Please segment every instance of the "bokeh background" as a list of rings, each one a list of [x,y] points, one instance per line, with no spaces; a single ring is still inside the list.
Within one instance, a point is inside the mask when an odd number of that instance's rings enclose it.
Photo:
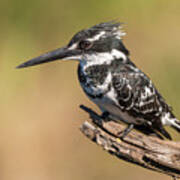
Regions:
[[[80,104],[84,104],[96,110],[98,109],[89,101],[80,88],[77,77],[77,62],[56,62],[30,68],[18,70],[14,67],[24,61],[48,51],[62,46],[68,42],[75,32],[100,22],[117,19],[122,22],[126,22],[125,28],[127,35],[124,39],[125,44],[131,52],[131,59],[150,76],[169,104],[173,106],[175,114],[180,118],[180,77],[180,15],[179,11],[180,7],[180,0],[175,0],[171,1],[167,0],[106,0],[102,1],[94,0],[89,1],[81,0],[32,0],[28,1],[20,0],[0,0],[0,180],[7,180],[93,180],[125,179],[148,180],[165,180],[170,178],[144,169],[120,160],[108,154],[84,137],[79,130],[81,124],[88,119],[88,115],[78,108]],[[180,135],[169,129],[175,140],[180,140]]]

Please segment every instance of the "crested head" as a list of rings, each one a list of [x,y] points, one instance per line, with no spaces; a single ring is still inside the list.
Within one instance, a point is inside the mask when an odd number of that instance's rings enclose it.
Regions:
[[[84,41],[89,42],[89,46],[87,46],[87,49],[96,50],[96,49],[103,52],[104,51],[110,50],[113,48],[119,47],[117,42],[121,42],[122,38],[125,34],[125,33],[122,29],[122,25],[121,23],[107,22],[105,23],[101,23],[91,27],[87,29],[82,30],[76,34],[75,34],[71,40],[68,45],[71,48],[78,48],[83,49],[82,45]],[[101,46],[101,47],[98,46],[102,45]],[[94,49],[93,47],[94,44]],[[90,45],[91,43],[91,47]],[[79,48],[78,46],[79,44]]]
[[[81,50],[82,54],[81,59],[93,62],[98,61],[108,62],[108,60],[112,60],[114,58],[121,58],[126,59],[126,58],[129,54],[128,50],[125,47],[122,42],[122,38],[125,34],[125,33],[122,29],[122,25],[121,23],[111,22],[107,22],[105,23],[101,23],[97,25],[91,27],[87,29],[82,30],[76,34],[74,36],[69,43],[68,46],[71,49],[77,49]]]
[[[122,39],[122,38],[125,34],[122,29],[122,24],[120,23],[107,22],[105,23],[101,23],[93,26],[87,29],[82,30],[80,31],[76,34],[74,36],[70,42],[69,44],[70,46],[75,43],[79,42],[80,40],[84,40],[86,39],[90,41],[96,41],[100,39],[110,37],[114,37],[118,39]]]

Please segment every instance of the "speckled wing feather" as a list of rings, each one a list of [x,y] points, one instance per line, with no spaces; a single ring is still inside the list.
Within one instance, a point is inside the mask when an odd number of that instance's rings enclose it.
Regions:
[[[130,116],[134,117],[135,122],[146,125],[151,126],[159,131],[164,131],[164,130],[161,123],[161,118],[163,114],[163,113],[170,112],[172,115],[170,107],[165,103],[165,102],[152,83],[144,73],[137,72],[134,72],[130,73],[115,73],[113,76],[113,84],[112,84],[116,92],[119,105],[119,106],[122,111],[127,111]],[[165,131],[164,134],[166,137],[169,136]]]

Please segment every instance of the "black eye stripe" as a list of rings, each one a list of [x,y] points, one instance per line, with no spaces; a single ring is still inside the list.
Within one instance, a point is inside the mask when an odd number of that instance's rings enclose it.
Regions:
[[[81,50],[85,50],[90,48],[92,46],[92,42],[85,40],[83,40],[79,42],[79,47]]]

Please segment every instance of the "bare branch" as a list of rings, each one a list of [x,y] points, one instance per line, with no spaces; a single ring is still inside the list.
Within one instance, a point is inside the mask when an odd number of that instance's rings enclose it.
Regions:
[[[171,176],[175,179],[180,178],[180,143],[171,141],[162,140],[156,137],[148,136],[145,135],[136,131],[134,131],[128,134],[123,141],[118,138],[120,132],[121,132],[125,129],[124,125],[117,123],[113,121],[109,121],[107,122],[102,120],[100,116],[90,109],[84,106],[81,106],[82,109],[89,113],[90,117],[93,121],[91,123],[87,122],[88,121],[84,122],[80,129],[84,135],[85,135],[91,140],[102,147],[111,154],[115,155],[116,157],[151,170],[163,173]]]

